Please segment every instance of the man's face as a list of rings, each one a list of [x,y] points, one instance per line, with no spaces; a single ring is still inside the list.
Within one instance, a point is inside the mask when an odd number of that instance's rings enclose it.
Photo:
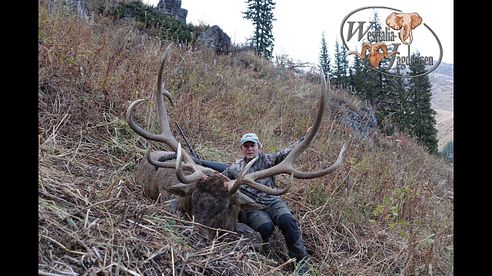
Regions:
[[[254,158],[259,154],[260,150],[260,149],[257,143],[251,142],[246,142],[241,145],[241,152],[247,161],[249,161]]]

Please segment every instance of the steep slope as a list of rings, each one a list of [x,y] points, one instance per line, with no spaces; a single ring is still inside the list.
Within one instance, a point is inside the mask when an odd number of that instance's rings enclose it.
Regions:
[[[276,228],[270,254],[257,252],[238,234],[217,230],[217,239],[209,240],[200,234],[201,225],[172,213],[169,202],[157,202],[145,197],[134,176],[137,165],[148,149],[168,149],[162,145],[144,140],[130,130],[125,120],[125,111],[131,101],[142,98],[151,100],[139,106],[134,118],[152,133],[160,133],[155,104],[151,99],[162,54],[170,42],[143,35],[129,21],[121,22],[98,16],[89,21],[61,13],[50,14],[41,5],[39,13],[39,163],[38,260],[39,274],[120,275],[255,275],[290,275],[295,266],[287,254],[282,236]],[[453,170],[438,158],[429,155],[412,140],[390,139],[376,132],[368,133],[372,140],[363,140],[338,120],[349,107],[356,110],[361,105],[345,91],[332,91],[329,96],[329,105],[315,141],[300,157],[296,165],[299,169],[311,171],[328,167],[335,159],[341,145],[346,142],[347,148],[344,165],[334,173],[318,179],[296,180],[288,194],[283,195],[300,225],[314,273],[318,275],[366,275],[425,274],[448,275],[453,273]],[[169,111],[171,120],[178,122],[200,155],[208,159],[231,162],[238,157],[238,136],[251,130],[259,135],[267,153],[280,150],[300,137],[309,126],[314,115],[321,85],[319,79],[297,74],[247,52],[218,56],[209,51],[179,45],[175,47],[163,74],[167,90],[172,94],[175,105]],[[278,176],[280,185],[289,179],[285,176]]]

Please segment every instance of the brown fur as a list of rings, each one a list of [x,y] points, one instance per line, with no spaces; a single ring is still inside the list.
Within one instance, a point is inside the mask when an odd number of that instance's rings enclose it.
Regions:
[[[176,210],[186,214],[192,218],[197,222],[215,228],[219,228],[229,230],[235,230],[235,226],[240,208],[236,194],[230,195],[224,184],[228,179],[220,173],[214,173],[196,182],[194,191],[191,188],[189,194],[184,193],[172,187],[176,185],[180,186],[185,185],[180,182],[176,175],[176,170],[171,168],[157,168],[149,163],[147,159],[143,158],[138,166],[136,174],[136,181],[138,185],[142,185],[144,196],[148,197],[156,201],[160,194],[160,201],[165,201],[171,199],[173,194],[179,194],[176,198]],[[171,152],[157,151],[151,153],[151,157],[156,160],[165,155],[172,154]]]
[[[204,179],[198,181],[192,196],[192,211],[196,221],[208,226],[216,228],[220,228],[230,230],[234,230],[237,216],[239,212],[239,207],[234,202],[224,184],[228,179],[219,173],[216,173]]]
[[[154,200],[158,199],[159,195],[161,196],[160,201],[165,201],[171,199],[171,193],[167,192],[166,186],[172,187],[172,185],[177,184],[181,184],[177,178],[176,174],[174,169],[162,168],[157,169],[156,167],[148,162],[146,158],[142,158],[138,166],[136,173],[136,181],[137,185],[141,185],[143,188],[143,192],[144,196]],[[167,152],[159,151],[150,153],[152,157],[157,156],[162,156],[167,154]]]

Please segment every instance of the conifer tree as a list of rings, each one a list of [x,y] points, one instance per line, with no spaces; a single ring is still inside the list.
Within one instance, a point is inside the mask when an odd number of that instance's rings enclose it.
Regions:
[[[396,77],[392,77],[389,82],[390,96],[393,105],[390,107],[395,113],[394,119],[400,131],[405,131],[409,129],[410,123],[410,105],[408,89],[407,89],[404,78]],[[396,69],[396,74],[400,75],[401,73],[399,68]]]
[[[354,57],[353,76],[352,75],[354,88],[356,90],[356,94],[362,99],[367,101],[371,106],[376,106],[378,102],[378,97],[380,88],[379,79],[379,75],[380,73],[370,68],[370,66],[367,59],[361,61],[358,57]]]
[[[353,75],[355,89],[362,99],[365,99],[372,106],[378,109],[385,97],[389,93],[388,81],[387,77],[381,73],[373,69],[369,62],[369,58],[367,57],[363,60],[355,59],[354,66],[354,77]],[[371,28],[370,32],[378,32],[382,29],[378,14],[375,12],[372,20],[374,23]],[[383,119],[380,112],[379,115],[379,120]],[[367,53],[362,53],[362,55],[367,55]],[[371,43],[375,43],[375,41],[371,41]],[[384,60],[381,64],[384,64]]]
[[[352,77],[353,81],[353,86],[356,92],[356,95],[361,99],[366,99],[365,96],[365,83],[366,85],[365,79],[365,75],[364,71],[365,67],[362,63],[362,61],[356,56],[354,56],[353,74]]]
[[[340,85],[342,75],[344,75],[344,72],[342,72],[341,57],[341,53],[340,44],[337,39],[337,41],[335,43],[335,66],[333,71],[335,82],[336,85]]]
[[[377,109],[381,110],[387,108],[383,106],[385,103],[385,97],[391,93],[388,89],[388,81],[387,76],[377,71],[373,70],[371,76],[371,80],[373,83],[372,99],[372,103]],[[374,12],[373,18],[373,22],[376,22],[372,26],[372,32],[377,33],[382,32],[382,28],[379,17],[377,12]],[[384,68],[387,61],[383,59],[379,65],[379,69]],[[381,42],[377,39],[371,43]]]
[[[273,15],[273,10],[275,7],[275,2],[272,0],[246,0],[247,6],[247,11],[243,13],[243,18],[251,20],[254,26],[254,31],[253,36],[251,39],[251,45],[254,47],[256,54],[268,59],[271,59],[274,45],[274,39],[272,31],[273,27],[273,22],[275,19]]]
[[[343,87],[347,87],[349,83],[349,78],[347,74],[349,65],[348,58],[348,52],[346,48],[341,44],[340,44],[337,39],[335,46],[335,67],[333,71],[336,81],[337,84]]]
[[[386,76],[387,84],[380,98],[377,114],[379,121],[383,123],[381,125],[386,134],[391,135],[395,130],[404,131],[408,128],[409,106],[407,94],[404,79],[400,77],[391,76],[391,77]],[[398,67],[396,71],[397,76],[401,73]]]
[[[342,86],[348,88],[350,80],[349,79],[349,69],[348,52],[347,48],[343,46],[343,43],[341,46],[341,64],[342,66],[341,71],[345,73],[344,74],[342,77]]]
[[[324,73],[326,78],[331,74],[331,67],[330,62],[331,62],[327,48],[327,46],[325,36],[323,31],[322,35],[321,46],[320,55],[319,60],[320,58],[320,65]]]
[[[438,149],[437,144],[437,131],[435,127],[436,123],[435,116],[436,112],[431,107],[431,97],[432,97],[430,80],[428,75],[424,75],[411,78],[409,82],[410,102],[410,113],[409,128],[410,134],[421,142],[430,153],[436,154]],[[424,64],[417,62],[412,62],[409,67],[410,71],[410,75],[415,76],[425,72],[426,69]],[[416,53],[411,56],[411,60],[419,60],[420,54]]]

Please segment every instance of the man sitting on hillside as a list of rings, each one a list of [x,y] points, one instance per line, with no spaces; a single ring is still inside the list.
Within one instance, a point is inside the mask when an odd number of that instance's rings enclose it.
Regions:
[[[239,190],[264,207],[262,210],[247,211],[246,216],[246,223],[261,234],[263,241],[268,243],[271,236],[274,230],[274,225],[278,226],[284,236],[288,250],[288,256],[296,258],[297,262],[306,262],[308,255],[297,223],[285,201],[278,196],[266,194],[246,185],[242,185]],[[226,168],[222,173],[230,179],[236,179],[244,166],[251,160],[258,156],[259,158],[248,171],[249,173],[267,169],[279,163],[286,158],[295,145],[302,141],[304,137],[288,147],[276,153],[268,154],[261,153],[262,146],[256,134],[252,133],[245,133],[240,140],[240,149],[243,157]],[[272,188],[275,186],[275,178],[271,177],[258,180],[257,182]],[[302,271],[307,270],[305,265],[301,265]],[[311,128],[309,128],[306,133],[307,134]]]

